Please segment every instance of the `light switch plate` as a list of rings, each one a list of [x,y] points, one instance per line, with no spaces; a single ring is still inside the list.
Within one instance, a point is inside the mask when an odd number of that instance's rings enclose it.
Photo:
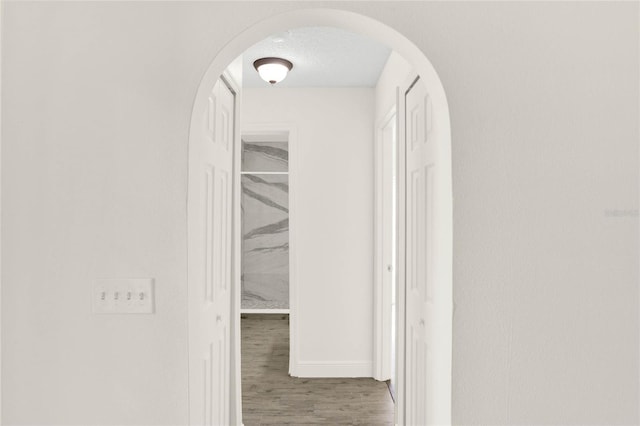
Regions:
[[[126,279],[99,279],[95,281],[94,286],[92,300],[92,312],[95,314],[150,314],[154,313],[154,280],[151,278],[128,278]]]

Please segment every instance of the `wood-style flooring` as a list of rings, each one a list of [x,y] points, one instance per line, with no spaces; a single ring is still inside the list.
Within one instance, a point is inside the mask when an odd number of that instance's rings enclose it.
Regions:
[[[284,315],[255,315],[247,314],[242,317],[242,382],[243,422],[245,426],[270,425],[394,425],[394,406],[386,384],[370,378],[293,378],[288,375],[289,341],[288,317]]]

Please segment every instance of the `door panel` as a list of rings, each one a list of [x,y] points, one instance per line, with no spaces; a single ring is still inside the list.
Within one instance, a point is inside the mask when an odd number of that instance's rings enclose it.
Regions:
[[[434,423],[432,404],[434,398],[432,385],[436,372],[436,366],[431,355],[436,326],[435,313],[434,283],[432,269],[433,264],[434,214],[435,200],[434,193],[436,162],[436,145],[432,135],[431,110],[429,96],[423,82],[419,79],[406,95],[406,170],[406,280],[406,341],[408,345],[406,356],[405,384],[406,392],[406,416],[405,420],[407,425],[426,425]]]
[[[189,333],[189,383],[190,425],[225,425],[229,423],[229,380],[230,362],[229,358],[230,336],[229,332],[231,297],[230,291],[231,227],[233,151],[233,116],[235,97],[223,81],[219,79],[208,98],[206,114],[203,118],[201,134],[194,136],[189,147],[188,243]]]

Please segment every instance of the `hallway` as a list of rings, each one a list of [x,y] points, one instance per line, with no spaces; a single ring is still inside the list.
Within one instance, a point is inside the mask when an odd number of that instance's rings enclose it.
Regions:
[[[245,426],[284,424],[347,425],[393,425],[394,417],[394,405],[385,383],[369,378],[346,379],[338,378],[293,378],[288,375],[289,335],[287,315],[263,314],[265,315],[242,315],[242,376],[243,422]]]

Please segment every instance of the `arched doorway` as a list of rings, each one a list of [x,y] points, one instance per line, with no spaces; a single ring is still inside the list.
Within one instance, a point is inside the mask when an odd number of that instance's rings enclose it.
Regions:
[[[451,142],[448,107],[444,89],[435,70],[422,51],[397,31],[373,19],[350,12],[332,9],[304,9],[278,15],[257,23],[234,38],[216,55],[204,76],[197,92],[192,113],[189,142],[189,209],[194,210],[193,201],[203,190],[194,187],[200,172],[195,173],[196,150],[213,91],[220,90],[219,78],[232,61],[254,43],[274,33],[305,26],[321,26],[336,27],[364,35],[387,45],[406,59],[417,73],[423,92],[414,91],[407,97],[417,81],[409,82],[399,90],[399,116],[403,118],[398,132],[401,147],[411,139],[406,151],[400,147],[401,164],[408,167],[400,187],[398,279],[400,291],[398,301],[398,363],[397,423],[415,422],[417,418],[428,418],[435,423],[446,424],[451,422],[452,285],[452,219]],[[189,249],[189,327],[190,339],[190,416],[192,424],[199,424],[199,413],[205,412],[204,423],[214,408],[192,402],[198,399],[213,398],[213,380],[221,386],[216,401],[230,411],[221,417],[239,425],[241,419],[240,354],[239,323],[233,316],[239,316],[239,294],[238,263],[232,252],[221,257],[229,268],[231,283],[221,295],[226,304],[225,310],[206,316],[198,312],[198,301],[191,302],[202,286],[192,271],[207,270],[206,261],[199,262]],[[224,330],[222,343],[207,346],[208,361],[201,362],[202,348],[193,346],[204,329],[200,326],[203,321],[217,321]],[[189,246],[200,231],[189,214]],[[410,297],[415,302],[416,294],[425,299],[411,305],[407,314],[407,293],[414,290]],[[435,324],[427,345],[425,324]],[[225,370],[230,367],[230,375],[216,376],[215,372]],[[419,115],[426,120],[421,124],[414,124]],[[429,310],[428,315],[419,313],[420,309]],[[295,329],[295,316],[292,316],[292,329]],[[225,365],[214,365],[213,359]],[[200,379],[204,373],[209,379]],[[426,146],[436,143],[433,149]]]

